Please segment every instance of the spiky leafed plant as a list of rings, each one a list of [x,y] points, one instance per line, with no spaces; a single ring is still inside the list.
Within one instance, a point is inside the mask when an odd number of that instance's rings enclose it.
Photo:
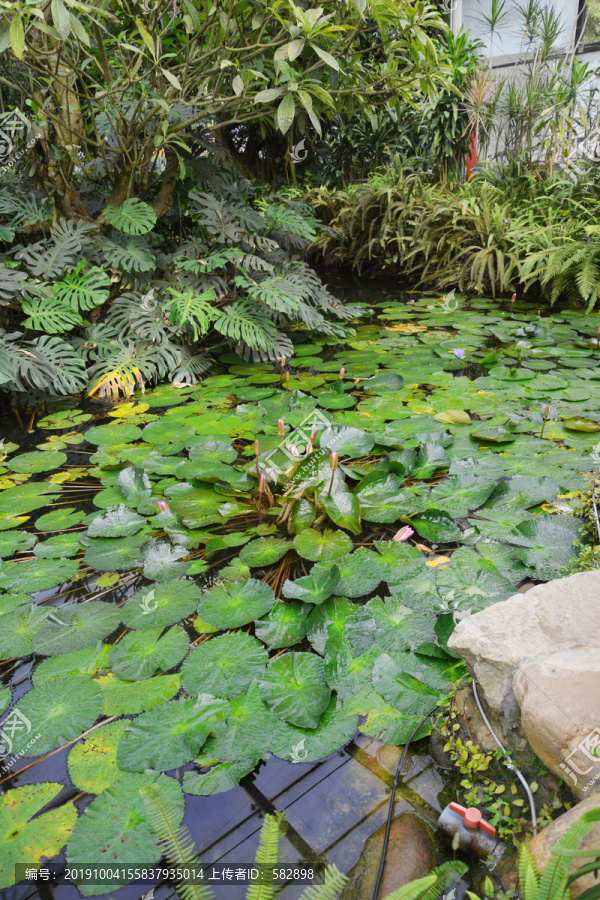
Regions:
[[[185,827],[180,824],[181,815],[158,784],[154,784],[142,789],[145,804],[150,825],[162,847],[170,866],[180,868],[199,863],[194,847],[193,839]],[[266,815],[260,833],[255,865],[264,868],[276,867],[281,861],[281,836],[285,815],[280,813],[275,815]],[[322,883],[307,887],[298,900],[335,900],[346,881],[346,877],[333,865],[324,868]],[[213,900],[214,894],[208,886],[183,883],[178,883],[176,887],[182,900]],[[281,886],[271,883],[249,884],[245,900],[274,900],[280,892]]]

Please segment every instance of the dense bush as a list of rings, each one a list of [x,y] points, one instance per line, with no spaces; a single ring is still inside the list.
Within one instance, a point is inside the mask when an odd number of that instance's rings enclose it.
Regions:
[[[597,224],[600,205],[600,192],[590,184],[559,175],[543,176],[536,169],[513,164],[509,170],[493,174],[483,172],[469,182],[449,184],[430,183],[422,175],[399,168],[387,174],[373,176],[366,184],[351,186],[344,191],[313,190],[307,197],[319,214],[338,234],[321,234],[311,251],[330,263],[351,264],[361,271],[366,265],[420,279],[422,283],[441,288],[455,286],[466,292],[502,294],[515,290],[541,296],[553,304],[560,296],[590,309],[596,304],[600,287],[600,228]]]
[[[292,346],[284,327],[298,324],[328,335],[345,335],[347,329],[333,321],[351,318],[354,310],[335,301],[308,265],[296,256],[320,231],[311,207],[273,195],[265,199],[255,195],[250,183],[226,174],[210,178],[210,185],[189,191],[184,206],[162,221],[162,230],[156,231],[156,215],[148,204],[134,198],[104,210],[107,228],[58,218],[51,202],[39,202],[33,194],[0,194],[0,212],[5,250],[0,255],[0,383],[4,389],[66,394],[85,389],[100,396],[129,395],[135,385],[164,379],[192,383],[210,366],[211,354],[219,344],[234,346],[245,358],[272,359],[291,355]],[[23,243],[14,243],[15,234]]]

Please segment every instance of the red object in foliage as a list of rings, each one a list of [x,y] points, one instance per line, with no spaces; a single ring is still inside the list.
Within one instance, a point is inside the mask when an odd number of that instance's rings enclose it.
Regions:
[[[473,807],[467,808],[463,807],[457,803],[451,802],[448,807],[453,811],[457,813],[464,819],[464,823],[467,828],[478,829],[492,836],[496,836],[496,829],[483,819],[481,813],[478,809]]]
[[[477,142],[475,132],[472,132],[469,143],[469,149],[466,160],[466,180],[468,181],[476,173],[477,161]]]

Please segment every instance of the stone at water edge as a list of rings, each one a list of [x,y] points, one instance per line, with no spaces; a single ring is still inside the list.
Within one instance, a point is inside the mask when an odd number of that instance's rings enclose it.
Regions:
[[[566,782],[579,799],[600,791],[600,758],[590,754],[594,747],[600,748],[600,649],[587,648],[560,652],[546,659],[527,664],[514,675],[513,686],[517,700],[521,707],[521,727],[531,747],[542,762]]]
[[[526,664],[565,651],[584,649],[600,650],[600,570],[573,575],[531,588],[525,595],[519,593],[507,600],[497,603],[474,615],[461,620],[449,641],[449,646],[464,657],[487,703],[500,718],[506,732],[519,722],[520,708],[513,689],[513,677]],[[600,725],[600,709],[597,724]]]
[[[423,877],[431,872],[435,865],[436,854],[435,843],[432,830],[426,823],[412,813],[406,813],[392,820],[385,868],[379,896],[383,898],[400,887],[415,879]],[[372,898],[382,853],[385,828],[385,823],[366,840],[359,860],[348,874],[349,880],[338,900],[358,900],[364,898]]]
[[[600,808],[600,794],[580,802],[549,825],[529,842],[528,846],[539,872],[545,867],[550,859],[551,851],[569,827],[591,808]],[[579,896],[582,892],[596,884],[600,884],[600,878],[595,878],[592,872],[576,881],[570,889],[572,899]],[[600,823],[596,823],[592,830],[581,843],[578,849],[584,850],[600,848]],[[578,858],[573,861],[571,868],[573,870],[592,861],[591,858]]]

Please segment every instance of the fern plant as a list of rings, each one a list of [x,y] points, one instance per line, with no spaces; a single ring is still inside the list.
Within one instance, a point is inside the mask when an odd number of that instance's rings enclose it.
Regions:
[[[192,837],[184,826],[180,824],[181,814],[174,806],[159,785],[155,784],[141,790],[147,812],[149,823],[164,851],[165,856],[171,866],[178,868],[199,864]],[[275,815],[266,814],[260,834],[259,843],[254,864],[266,868],[275,867],[281,862],[280,836],[285,817],[280,813]],[[322,884],[307,887],[300,896],[298,900],[336,900],[347,879],[335,866],[327,866],[324,871]],[[177,883],[177,890],[182,900],[213,900],[214,895],[209,886],[186,883]],[[268,882],[249,884],[245,900],[274,900],[280,892],[280,886]]]

